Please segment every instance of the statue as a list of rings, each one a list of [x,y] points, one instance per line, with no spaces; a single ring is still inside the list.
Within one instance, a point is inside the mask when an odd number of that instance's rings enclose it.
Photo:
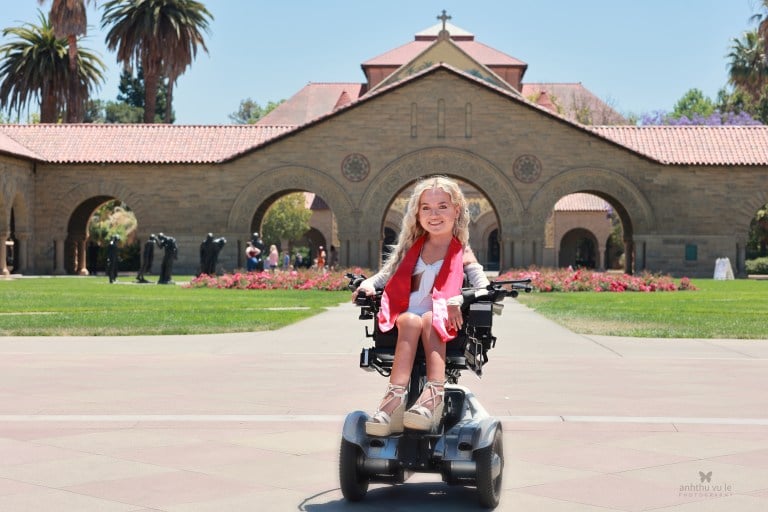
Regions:
[[[212,233],[208,233],[205,239],[201,244],[200,249],[200,270],[198,276],[204,274],[211,276],[216,275],[216,267],[219,253],[226,243],[226,239],[224,237],[214,238]]]
[[[171,276],[172,272],[173,261],[177,259],[178,255],[178,250],[175,238],[160,233],[157,237],[159,241],[159,245],[164,251],[159,279],[157,284],[172,284]]]
[[[120,240],[120,236],[116,234],[111,236],[107,251],[107,274],[109,279],[109,283],[113,283],[117,280],[118,262],[119,258],[118,254],[119,248],[118,243]]]
[[[156,234],[151,234],[146,242],[145,242],[143,250],[143,258],[141,267],[137,276],[137,281],[140,283],[148,283],[144,276],[147,273],[151,273],[154,255],[154,248],[158,241]]]
[[[264,260],[265,254],[264,254],[266,247],[258,232],[254,232],[249,245],[256,250],[255,251],[251,250],[251,254],[255,254],[252,263],[253,269],[250,264],[248,267],[249,271],[255,270],[260,272],[264,270]],[[249,262],[251,262],[251,258],[249,255]]]

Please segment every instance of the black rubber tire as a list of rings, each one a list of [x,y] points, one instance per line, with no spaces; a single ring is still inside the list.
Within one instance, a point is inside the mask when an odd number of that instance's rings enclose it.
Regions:
[[[500,427],[497,427],[492,444],[475,452],[476,470],[476,484],[480,503],[483,507],[492,509],[497,507],[499,503],[502,489],[503,471],[504,466],[503,447],[503,435]],[[496,458],[500,459],[500,471],[497,477],[493,479],[493,465]]]
[[[369,485],[369,478],[359,471],[360,462],[364,455],[360,447],[342,438],[341,442],[339,464],[340,488],[345,499],[351,502],[357,502],[362,500],[367,493]]]

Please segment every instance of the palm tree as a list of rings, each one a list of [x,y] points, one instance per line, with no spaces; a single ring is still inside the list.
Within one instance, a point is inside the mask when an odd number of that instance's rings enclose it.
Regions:
[[[85,4],[84,0],[53,0],[49,16],[49,21],[57,38],[67,40],[69,63],[69,79],[67,99],[66,122],[71,123],[82,122],[84,113],[85,93],[77,77],[78,38],[86,34],[87,30],[87,20]],[[40,4],[44,4],[48,0],[38,0]]]
[[[757,30],[744,33],[741,39],[733,38],[730,52],[727,56],[729,60],[728,69],[730,83],[748,93],[754,99],[758,99],[768,78],[763,41],[758,34]]]
[[[102,28],[111,27],[106,37],[108,48],[117,51],[117,60],[128,67],[140,67],[144,70],[145,88],[144,123],[153,123],[160,76],[168,75],[168,93],[165,118],[168,122],[172,106],[172,85],[196,57],[198,46],[208,53],[201,31],[208,31],[208,23],[213,17],[203,4],[194,0],[108,0],[104,5]]]
[[[56,37],[53,29],[43,13],[39,12],[40,26],[29,23],[17,27],[3,29],[3,36],[14,35],[18,39],[0,46],[0,77],[4,77],[0,85],[0,106],[19,112],[33,100],[40,101],[40,121],[44,123],[56,123],[68,102],[68,93],[71,73],[69,62],[67,41]],[[103,81],[104,64],[94,53],[86,49],[82,49],[78,52],[75,69],[75,80],[79,90],[89,92]]]
[[[761,0],[760,6],[765,13],[757,13],[750,17],[750,22],[758,22],[757,35],[762,42],[764,47],[768,49],[768,0]]]

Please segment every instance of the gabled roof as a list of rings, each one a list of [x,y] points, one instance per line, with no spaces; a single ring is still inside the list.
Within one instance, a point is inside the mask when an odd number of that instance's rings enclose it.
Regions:
[[[422,69],[426,69],[436,63],[449,63],[453,66],[461,69],[466,72],[482,78],[501,88],[512,90],[514,89],[481,61],[471,56],[449,37],[447,32],[433,41],[419,53],[404,63],[394,72],[371,88],[372,91],[394,83]]]
[[[454,26],[449,32],[452,42],[472,58],[487,66],[528,66],[522,61],[474,40],[474,36]],[[365,61],[361,66],[400,66],[412,60],[427,48],[435,43],[436,36],[422,37],[428,30],[418,34],[415,40]],[[460,31],[457,36],[453,30]],[[448,28],[452,26],[447,23]]]
[[[374,92],[324,115],[295,126],[228,125],[214,126],[66,124],[62,125],[0,125],[0,150],[23,157],[51,163],[219,163],[233,159],[279,138],[316,124],[411,83],[426,75],[443,71],[472,82],[582,132],[586,132],[639,155],[662,164],[681,165],[716,165],[720,166],[751,165],[768,166],[768,126],[587,126],[571,121],[525,99],[518,94],[498,87],[446,64],[436,65]]]
[[[0,141],[9,139],[20,148],[15,154],[51,163],[214,163],[222,161],[233,155],[255,147],[287,131],[288,127],[278,127],[247,125],[198,126],[178,126],[163,124],[34,124],[30,125],[0,125]]]
[[[739,165],[768,165],[768,126],[584,126],[586,130],[664,164],[728,166]]]
[[[282,103],[268,114],[259,120],[255,125],[264,126],[299,126],[325,115],[339,108],[355,102],[363,92],[364,85],[359,83],[309,83],[288,100]]]

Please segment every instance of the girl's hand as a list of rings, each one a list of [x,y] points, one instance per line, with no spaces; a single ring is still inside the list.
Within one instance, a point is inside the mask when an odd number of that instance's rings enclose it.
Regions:
[[[362,293],[369,297],[375,295],[375,289],[368,286],[360,285],[352,294],[352,302],[354,303],[359,294]]]
[[[447,328],[451,329],[460,330],[463,324],[463,316],[461,312],[460,306],[456,305],[447,305],[448,318],[446,320]]]

